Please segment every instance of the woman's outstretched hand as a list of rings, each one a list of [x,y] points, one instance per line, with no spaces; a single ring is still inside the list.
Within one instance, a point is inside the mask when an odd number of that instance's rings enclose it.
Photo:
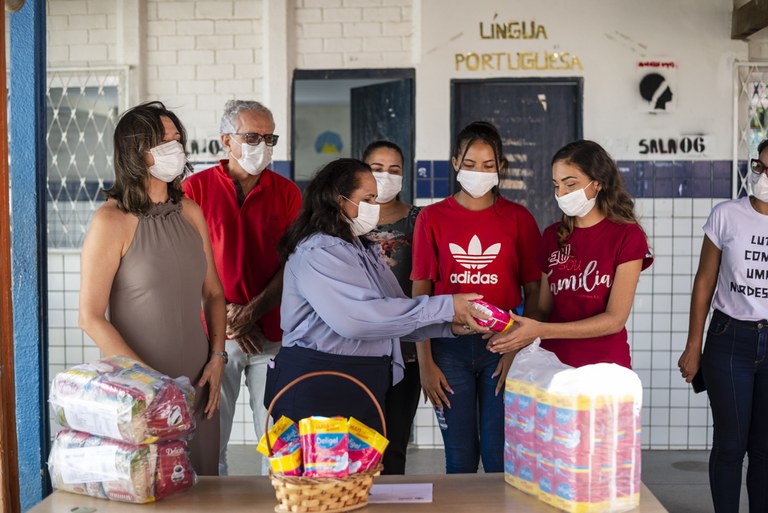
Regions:
[[[458,335],[464,334],[485,333],[490,329],[481,326],[476,322],[475,317],[486,319],[491,317],[474,308],[472,301],[478,299],[482,299],[482,295],[471,293],[453,294],[454,312],[454,316],[453,323],[459,327],[453,329],[454,333]]]
[[[517,315],[511,311],[509,313],[514,322],[509,332],[505,334],[496,334],[491,337],[487,345],[487,349],[494,353],[499,353],[503,354],[518,351],[532,343],[541,333],[541,322]]]

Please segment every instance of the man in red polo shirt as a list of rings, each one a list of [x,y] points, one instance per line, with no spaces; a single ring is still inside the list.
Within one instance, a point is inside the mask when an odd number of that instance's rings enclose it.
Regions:
[[[255,101],[231,100],[226,103],[221,122],[221,141],[230,158],[213,167],[192,175],[182,184],[186,195],[200,205],[208,225],[217,271],[224,287],[228,310],[226,351],[228,358],[221,385],[221,430],[219,470],[221,475],[228,474],[226,452],[243,373],[248,387],[256,436],[260,437],[265,426],[266,414],[263,402],[267,364],[279,349],[282,336],[279,314],[283,269],[276,249],[278,242],[297,214],[301,203],[301,193],[294,183],[267,168],[272,156],[272,148],[277,142],[273,117],[269,109]]]

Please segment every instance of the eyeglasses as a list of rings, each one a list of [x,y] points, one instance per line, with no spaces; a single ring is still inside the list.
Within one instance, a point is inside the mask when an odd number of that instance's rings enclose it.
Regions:
[[[750,164],[750,168],[752,172],[756,174],[760,174],[765,173],[768,168],[763,162],[758,159],[751,159]]]
[[[257,145],[264,141],[267,146],[272,147],[276,145],[280,136],[273,134],[245,133],[230,133],[230,135],[237,135],[242,137],[245,143],[252,145]]]

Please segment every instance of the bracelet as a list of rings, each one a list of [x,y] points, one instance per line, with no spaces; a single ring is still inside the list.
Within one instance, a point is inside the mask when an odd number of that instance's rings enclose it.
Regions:
[[[225,366],[228,362],[228,353],[225,351],[210,351],[209,355],[212,356],[217,356],[221,357],[224,361]]]

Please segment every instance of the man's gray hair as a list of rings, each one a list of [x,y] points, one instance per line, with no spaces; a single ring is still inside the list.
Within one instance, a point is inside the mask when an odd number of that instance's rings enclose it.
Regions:
[[[244,111],[253,111],[263,113],[267,115],[274,127],[274,119],[272,113],[268,108],[258,101],[240,100],[228,100],[225,105],[224,112],[221,119],[220,130],[221,134],[235,133],[237,130],[236,124],[238,115]]]

